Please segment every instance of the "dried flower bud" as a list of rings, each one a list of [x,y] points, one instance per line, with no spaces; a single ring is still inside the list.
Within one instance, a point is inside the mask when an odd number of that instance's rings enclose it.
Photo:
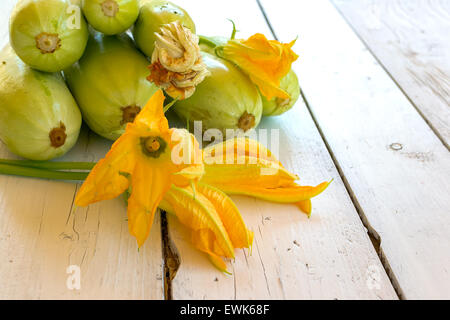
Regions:
[[[202,60],[199,44],[199,38],[188,29],[176,21],[161,27],[160,32],[156,34],[155,49],[152,55],[152,63],[150,67],[151,73],[148,80],[163,88],[171,97],[180,99],[180,100],[189,98],[195,91],[196,86],[202,82],[210,73]]]

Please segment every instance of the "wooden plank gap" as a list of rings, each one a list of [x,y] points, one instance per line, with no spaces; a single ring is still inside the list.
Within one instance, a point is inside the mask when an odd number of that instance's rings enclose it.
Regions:
[[[346,190],[360,218],[362,223],[366,229],[371,242],[390,281],[399,299],[404,301],[405,297],[399,283],[390,265],[388,260],[383,251],[381,244],[382,240],[378,232],[371,226],[348,181],[323,132],[302,89],[301,91],[301,96],[314,123],[338,172],[342,180]],[[259,0],[256,0],[260,9],[273,36],[277,41],[278,38],[267,15],[263,6]],[[430,127],[438,136],[443,144],[448,148],[445,142],[434,129],[431,124],[427,122]],[[425,121],[427,120],[416,106],[416,109]],[[385,69],[392,79],[395,81],[386,69]],[[366,43],[364,43],[368,50],[370,51]],[[402,91],[408,99],[410,98]],[[377,57],[371,52],[372,56]],[[347,20],[345,21],[351,26]],[[357,34],[353,28],[351,29]],[[401,89],[397,82],[396,84]],[[382,65],[379,60],[380,65]],[[342,13],[339,11],[342,16]]]
[[[174,215],[168,215],[170,237],[176,244],[184,260],[176,277],[172,283],[174,299],[343,299],[394,299],[398,298],[363,225],[316,128],[302,100],[288,114],[278,117],[262,119],[260,129],[279,129],[283,146],[279,158],[291,172],[302,172],[303,181],[308,184],[334,177],[335,181],[327,192],[314,202],[314,215],[309,221],[295,206],[270,203],[247,197],[232,197],[243,216],[249,229],[254,231],[260,255],[254,250],[251,256],[243,250],[236,251],[236,260],[230,262],[233,272],[232,276],[222,274],[213,268],[207,258],[191,244],[180,223]],[[246,38],[258,32],[271,37],[271,32],[257,2],[236,0],[218,5],[211,15],[204,17],[204,1],[190,0],[182,4],[195,20],[196,15],[204,18],[196,20],[199,34],[228,36],[230,27],[225,18],[232,18],[241,31],[237,38]],[[377,286],[372,286],[374,278],[379,276],[379,281]],[[253,12],[253,20],[245,13]],[[242,10],[232,10],[238,4]]]
[[[335,2],[330,0],[331,3],[340,15],[345,21],[354,33],[358,38],[364,45],[368,51],[391,79],[414,108],[420,116],[425,122],[445,147],[450,151],[450,146],[442,135],[439,131],[428,118],[420,109],[414,101],[403,88],[393,75],[388,69],[385,65],[378,57],[369,45],[354,26],[341,9],[335,3]]]

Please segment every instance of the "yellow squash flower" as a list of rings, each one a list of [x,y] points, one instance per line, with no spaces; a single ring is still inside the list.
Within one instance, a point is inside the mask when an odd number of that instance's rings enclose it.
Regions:
[[[237,207],[225,193],[245,195],[273,202],[295,204],[304,212],[310,216],[312,208],[311,199],[324,191],[328,186],[330,182],[324,182],[315,187],[301,186],[295,183],[298,176],[287,171],[271,152],[258,142],[247,137],[239,137],[202,149],[205,172],[195,190],[190,187],[172,187],[166,194],[160,204],[160,208],[177,217],[181,224],[186,227],[192,243],[197,249],[206,253],[213,265],[223,272],[227,272],[227,267],[222,257],[229,258],[234,258],[234,248],[251,248],[253,242],[254,234],[247,228]]]
[[[280,81],[291,70],[291,65],[299,56],[291,49],[295,42],[295,40],[287,44],[281,43],[275,40],[269,40],[262,34],[257,33],[246,40],[233,39],[228,41],[225,45],[219,48],[219,53],[221,57],[233,62],[242,69],[259,88],[261,93],[269,100],[275,97],[283,99],[290,99],[289,94],[280,88]]]
[[[203,158],[205,169],[205,173],[200,182],[204,183],[219,189],[227,194],[245,195],[272,202],[283,203],[291,203],[295,204],[304,212],[310,216],[312,207],[310,199],[322,193],[329,186],[330,182],[324,182],[314,187],[310,186],[301,186],[294,182],[300,178],[296,175],[291,173],[283,167],[281,163],[263,146],[258,142],[251,139],[247,138],[237,138],[203,149]]]
[[[192,244],[198,249],[208,254],[211,262],[221,271],[227,272],[227,267],[221,257],[234,258],[234,249],[239,248],[250,248],[253,241],[254,233],[248,230],[238,209],[230,198],[221,191],[211,186],[199,182],[195,190],[190,187],[172,187],[166,194],[160,205],[160,208],[176,216],[180,222],[188,229]]]
[[[75,201],[76,206],[85,206],[100,201],[115,198],[128,189],[131,194],[128,200],[128,221],[130,233],[135,236],[139,247],[144,243],[148,236],[153,222],[155,211],[166,193],[174,185],[184,187],[189,185],[193,181],[198,181],[202,175],[204,170],[201,160],[201,153],[194,137],[185,130],[169,129],[168,122],[164,115],[163,107],[164,97],[163,93],[159,89],[148,102],[144,109],[139,113],[134,122],[127,125],[125,133],[116,141],[104,159],[100,160],[90,173],[77,194]],[[183,154],[184,149],[180,148],[179,157],[189,156],[188,161],[178,161],[174,162],[172,154],[175,149],[186,143],[190,146],[190,154]]]

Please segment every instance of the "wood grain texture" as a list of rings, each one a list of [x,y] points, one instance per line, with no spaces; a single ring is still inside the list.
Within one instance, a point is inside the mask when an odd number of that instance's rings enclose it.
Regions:
[[[315,184],[334,178],[335,180],[326,192],[313,200],[314,213],[310,220],[293,205],[282,205],[265,202],[246,197],[232,197],[250,228],[256,233],[252,254],[245,250],[237,251],[235,260],[229,264],[232,275],[225,275],[213,268],[206,256],[192,247],[181,226],[174,217],[169,215],[170,235],[178,248],[181,258],[181,266],[173,283],[174,299],[397,299],[396,295],[375,252],[367,234],[312,120],[304,104],[300,100],[292,110],[283,116],[263,120],[261,128],[280,129],[280,159],[287,168],[301,175],[303,184]],[[196,22],[199,34],[228,36],[231,30],[226,18],[232,18],[241,32],[237,37],[246,37],[258,31],[270,36],[270,32],[255,1],[217,1],[209,7],[204,2],[192,0],[182,3]]]
[[[450,29],[450,1],[444,0],[383,0],[379,1],[369,0],[332,0],[336,6],[373,53],[419,110],[448,147],[450,143],[450,43],[449,39]]]
[[[324,0],[312,1],[295,1],[281,0],[276,2],[264,0],[263,5],[270,21],[280,39],[286,41],[299,36],[296,49],[301,56],[297,69],[305,97],[326,140],[344,176],[362,214],[381,239],[381,248],[399,284],[402,297],[411,299],[450,298],[450,276],[448,270],[450,263],[450,211],[450,155],[445,147],[347,24],[330,2]]]

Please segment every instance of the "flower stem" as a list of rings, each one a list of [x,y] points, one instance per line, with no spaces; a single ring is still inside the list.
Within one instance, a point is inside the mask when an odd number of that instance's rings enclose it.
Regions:
[[[90,170],[94,167],[96,163],[92,162],[60,162],[40,161],[20,160],[0,159],[0,164],[24,167],[28,167],[41,169],[56,170]]]
[[[231,36],[231,38],[229,39],[234,40],[236,35],[237,31],[234,21],[230,19],[227,19],[232,23],[233,27],[233,30]]]
[[[178,97],[172,101],[165,106],[164,105],[163,112],[165,113],[178,101]]]
[[[0,174],[21,176],[26,177],[30,177],[46,179],[61,180],[79,180],[81,181],[87,179],[88,172],[78,172],[56,171],[22,166],[7,164],[0,164]]]

